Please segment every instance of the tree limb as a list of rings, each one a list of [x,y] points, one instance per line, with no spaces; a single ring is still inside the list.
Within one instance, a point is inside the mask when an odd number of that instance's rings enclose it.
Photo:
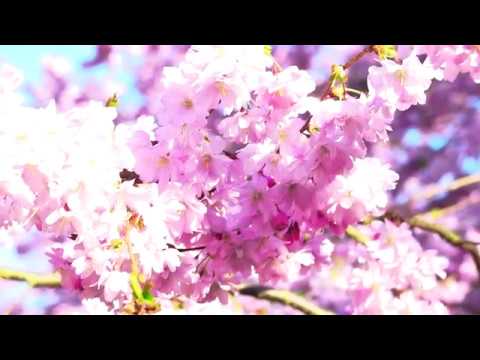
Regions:
[[[244,286],[237,288],[240,294],[254,297],[258,299],[267,300],[289,306],[298,310],[308,315],[334,315],[333,312],[323,309],[309,302],[305,298],[287,290],[277,290],[266,287],[253,285],[255,286]],[[16,271],[4,268],[0,268],[0,278],[7,280],[20,281],[26,282],[31,286],[36,288],[38,287],[57,288],[61,287],[61,278],[60,274],[56,273],[42,275],[28,272]]]
[[[49,274],[43,275],[27,272],[20,271],[16,271],[4,268],[0,268],[0,277],[1,279],[17,281],[22,281],[27,282],[30,286],[35,287],[42,287],[57,288],[61,287],[61,278],[60,274],[56,273]]]
[[[307,315],[336,315],[332,312],[321,308],[311,303],[301,296],[286,290],[279,290],[257,285],[253,285],[249,286],[243,286],[238,288],[239,294],[251,296],[260,299],[278,303],[289,306],[298,310]]]
[[[475,263],[477,270],[480,275],[480,254],[478,248],[479,244],[474,243],[470,241],[464,239],[456,232],[447,228],[440,224],[436,223],[432,223],[427,221],[423,219],[421,215],[417,215],[412,218],[407,220],[407,223],[412,227],[418,228],[438,235],[449,243],[454,246],[462,249],[468,252],[472,257]]]

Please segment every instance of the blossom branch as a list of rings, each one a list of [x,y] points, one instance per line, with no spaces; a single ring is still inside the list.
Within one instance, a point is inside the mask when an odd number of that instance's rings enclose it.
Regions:
[[[311,303],[301,296],[286,290],[279,290],[257,285],[249,285],[238,288],[239,294],[250,296],[260,299],[278,303],[289,306],[298,310],[307,315],[336,315],[332,312],[321,308]]]
[[[381,221],[388,220],[397,223],[407,223],[410,227],[420,229],[438,235],[452,245],[462,249],[469,253],[474,261],[478,272],[480,275],[480,257],[479,244],[466,240],[458,233],[438,223],[427,220],[429,217],[434,220],[447,215],[462,208],[478,201],[479,197],[471,197],[465,201],[442,209],[435,209],[419,214],[407,219],[393,212],[388,211],[383,215],[375,218],[371,217],[363,221],[362,224],[367,225],[376,219]],[[355,227],[349,226],[346,231],[346,235],[358,242],[364,245],[368,244],[369,238],[363,234]],[[471,177],[467,177],[461,179],[452,188],[458,188],[462,186],[466,186],[475,180]]]
[[[363,222],[364,224],[368,224],[375,220],[389,220],[398,223],[406,222],[411,227],[420,229],[438,235],[452,245],[468,252],[474,261],[478,272],[480,275],[480,253],[478,248],[479,244],[466,240],[458,233],[440,224],[426,220],[425,218],[430,212],[416,215],[408,219],[404,219],[400,216],[391,212],[386,212],[383,216],[369,219]]]
[[[447,228],[440,224],[436,223],[429,222],[423,219],[421,215],[417,215],[406,221],[412,227],[418,228],[438,235],[452,245],[456,247],[461,248],[469,253],[474,261],[478,272],[480,273],[480,254],[478,248],[478,244],[469,241],[464,239],[456,232]]]
[[[56,273],[48,274],[44,275],[33,273],[21,271],[16,271],[4,268],[0,268],[0,278],[5,280],[22,281],[27,282],[30,286],[35,287],[42,287],[57,288],[61,287],[61,278],[60,274]]]

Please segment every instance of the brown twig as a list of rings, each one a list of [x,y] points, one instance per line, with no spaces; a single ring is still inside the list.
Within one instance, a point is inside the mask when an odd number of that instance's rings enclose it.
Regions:
[[[167,244],[168,247],[172,249],[174,249],[180,252],[198,251],[200,251],[206,249],[206,246],[201,246],[189,248],[178,248],[176,247],[172,244]]]
[[[355,55],[350,58],[343,66],[344,69],[347,70],[353,65],[357,62],[363,57],[368,54],[373,52],[374,50],[374,45],[370,45],[363,49],[362,51]]]
[[[341,67],[346,71],[362,58],[368,54],[374,52],[374,45],[369,45],[371,46],[368,46],[358,53],[354,55],[343,65]],[[331,76],[328,81],[327,86],[321,97],[322,100],[326,99],[330,95],[331,87],[333,83],[334,80],[332,76]]]

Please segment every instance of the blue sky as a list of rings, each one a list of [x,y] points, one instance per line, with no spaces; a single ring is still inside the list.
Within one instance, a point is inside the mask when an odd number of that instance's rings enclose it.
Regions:
[[[50,55],[61,56],[70,61],[73,67],[72,71],[75,76],[75,80],[81,84],[92,77],[100,79],[107,76],[108,72],[108,68],[102,64],[86,71],[82,68],[82,63],[94,57],[96,52],[95,46],[89,45],[0,45],[0,62],[6,62],[13,65],[23,72],[26,81],[33,83],[38,83],[42,77],[42,73],[41,58],[46,55]],[[115,79],[123,83],[127,86],[128,91],[120,101],[124,104],[137,104],[141,101],[141,97],[134,87],[133,78],[126,71],[115,73]],[[29,95],[25,93],[28,102]]]

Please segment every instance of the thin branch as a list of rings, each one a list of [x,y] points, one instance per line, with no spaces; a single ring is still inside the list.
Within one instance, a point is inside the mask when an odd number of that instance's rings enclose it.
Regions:
[[[386,219],[398,223],[404,222],[408,224],[413,228],[418,228],[428,232],[435,233],[452,245],[468,252],[474,261],[478,272],[480,275],[480,253],[478,248],[480,245],[465,239],[458,233],[440,224],[428,221],[425,218],[429,213],[420,214],[408,219],[404,219],[397,214],[386,212],[383,216],[373,219],[369,219],[364,222],[364,224],[368,224],[375,220],[380,220],[382,221]]]
[[[5,280],[22,281],[27,282],[30,286],[35,287],[42,287],[57,288],[61,287],[61,278],[60,274],[56,273],[43,275],[34,273],[20,271],[16,271],[4,268],[0,268],[0,278]]]
[[[125,231],[124,241],[126,243],[131,265],[130,285],[133,295],[133,301],[125,306],[123,310],[126,314],[131,314],[140,315],[153,312],[156,312],[160,310],[160,306],[149,292],[150,290],[150,284],[146,282],[145,277],[141,271],[138,262],[138,260],[133,251],[133,248],[130,237],[130,233],[133,227],[139,230],[144,230],[144,225],[142,217],[137,214],[133,214],[128,220]],[[150,296],[146,297],[145,290]]]
[[[413,196],[412,201],[427,200],[445,192],[451,192],[472,185],[476,184],[480,184],[480,173],[463,177],[457,179],[447,185],[432,184],[425,187],[425,191]]]
[[[350,58],[343,66],[343,67],[346,71],[348,69],[357,62],[363,57],[368,54],[373,52],[374,50],[374,45],[370,45],[363,49],[362,51],[355,55]]]
[[[137,225],[140,221],[140,219],[137,215],[133,215],[128,221],[126,226],[124,240],[127,246],[127,249],[129,256],[131,264],[131,273],[137,276],[140,274],[138,263],[138,261],[133,251],[133,248],[130,239],[130,234],[131,228]]]
[[[464,239],[456,232],[447,228],[440,224],[436,223],[429,222],[423,219],[421,215],[418,215],[406,221],[412,227],[418,228],[438,235],[449,243],[454,246],[462,249],[468,252],[472,257],[475,263],[477,270],[480,275],[480,254],[478,248],[479,244],[474,243],[470,241]]]
[[[174,246],[176,245],[171,244],[167,244],[167,247],[174,249],[180,252],[198,251],[200,251],[206,249],[206,246],[201,246],[189,248],[178,248]]]
[[[368,236],[365,235],[360,231],[356,228],[352,226],[349,226],[346,230],[346,235],[363,245],[367,245],[367,244],[370,240]]]
[[[374,52],[374,45],[369,45],[371,46],[368,46],[358,53],[352,56],[345,64],[341,66],[345,71],[347,70],[367,54]],[[330,94],[332,84],[334,79],[330,77],[326,88],[321,97],[322,100],[327,98]]]
[[[420,216],[417,215],[406,221],[411,227],[418,228],[430,232],[437,234],[451,244],[455,246],[461,246],[465,242],[459,234],[447,228],[440,224],[427,221]]]
[[[323,100],[329,97],[331,89],[331,87],[333,83],[333,79],[334,78],[330,77],[326,87],[323,93],[320,98],[322,100]]]
[[[375,51],[375,45],[372,45],[365,48],[361,51],[352,57],[342,66],[343,70],[348,70],[351,66],[362,58],[366,55]],[[328,81],[327,85],[320,98],[322,100],[326,99],[330,96],[331,92],[331,88],[334,82],[334,78],[333,74],[331,74]],[[309,118],[305,123],[300,130],[300,133],[303,133],[309,128],[310,120]],[[345,91],[353,92],[358,91],[354,89],[344,87]],[[346,82],[345,82],[344,86],[345,86]],[[346,81],[348,80],[347,77]]]
[[[353,93],[360,96],[365,95],[365,93],[361,91],[351,88],[347,88],[349,87],[345,88],[345,91],[348,92]]]
[[[307,315],[335,315],[335,313],[321,308],[309,302],[305,298],[287,290],[278,290],[256,285],[244,286],[238,288],[239,293],[242,295],[246,295],[254,297],[258,299],[271,301],[292,307],[302,312]]]
[[[369,218],[363,221],[362,224],[367,225],[376,219],[381,221],[388,220],[397,223],[406,223],[411,227],[421,229],[428,232],[436,234],[453,246],[463,249],[471,255],[480,276],[480,257],[479,244],[466,240],[458,233],[438,223],[427,220],[429,217],[434,220],[458,210],[472,203],[478,202],[479,197],[472,197],[466,201],[441,209],[434,209],[414,216],[408,219],[405,219],[399,215],[390,211],[379,217]],[[364,235],[357,229],[350,225],[346,232],[347,236],[365,245],[369,238]],[[457,189],[459,185],[464,185],[473,181],[471,177],[466,180],[457,182],[455,186]]]
[[[433,220],[437,220],[439,219],[460,211],[465,208],[480,203],[480,194],[472,193],[467,197],[452,205],[442,208],[434,208],[422,214],[429,218]]]

